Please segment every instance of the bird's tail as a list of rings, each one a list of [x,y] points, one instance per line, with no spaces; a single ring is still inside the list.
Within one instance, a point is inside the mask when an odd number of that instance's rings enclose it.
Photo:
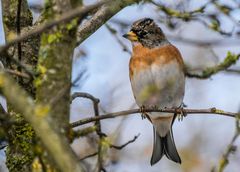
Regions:
[[[172,133],[172,129],[170,129],[166,136],[162,137],[157,133],[155,129],[153,129],[154,131],[154,140],[153,151],[151,159],[151,165],[153,165],[159,161],[162,157],[164,155],[166,155],[168,159],[169,159],[177,163],[180,163],[181,165],[181,160],[176,148],[173,137]]]

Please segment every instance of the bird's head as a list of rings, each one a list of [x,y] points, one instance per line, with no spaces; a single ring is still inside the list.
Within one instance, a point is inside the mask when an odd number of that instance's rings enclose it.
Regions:
[[[122,36],[133,42],[138,42],[142,44],[144,46],[149,48],[153,48],[158,46],[167,41],[165,36],[161,29],[153,20],[153,19],[148,18],[145,18],[138,20],[132,24],[131,30],[126,34],[125,34]]]

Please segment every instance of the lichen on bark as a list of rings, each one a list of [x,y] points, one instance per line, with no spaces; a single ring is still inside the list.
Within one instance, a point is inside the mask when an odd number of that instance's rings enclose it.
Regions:
[[[38,78],[35,81],[35,83],[37,90],[36,94],[37,100],[47,105],[53,99],[60,94],[61,90],[65,93],[57,100],[57,105],[50,108],[53,116],[49,117],[55,120],[54,121],[57,131],[63,133],[61,134],[67,135],[69,128],[69,106],[71,78],[72,62],[72,58],[74,49],[76,44],[76,39],[77,23],[74,19],[71,22],[65,23],[61,25],[57,26],[51,30],[44,33],[41,37],[41,44],[39,54],[39,60],[37,69],[40,74]],[[48,15],[48,20],[55,18],[63,12],[71,9],[70,3],[63,3],[65,4],[64,8],[61,8],[63,4],[57,0],[55,1],[48,1],[48,6],[52,7],[45,10],[49,10],[44,13]]]
[[[6,152],[6,163],[9,171],[31,171],[31,166],[34,156],[34,149],[33,144],[35,141],[35,135],[33,130],[31,126],[27,123],[25,121],[22,116],[14,111],[14,105],[8,105],[8,109],[9,113],[16,121],[20,121],[20,125],[11,125],[8,130],[8,141],[9,145]],[[16,0],[2,0],[3,12],[3,22],[5,34],[6,42],[7,42],[16,37],[17,33],[16,25],[17,8],[20,1]],[[37,62],[37,58],[39,43],[39,37],[35,37],[25,41],[21,43],[21,63],[25,65],[29,70],[35,71]],[[21,32],[27,32],[32,26],[32,15],[30,11],[26,0],[22,0],[21,7],[20,24]],[[18,66],[11,61],[10,58],[18,59],[19,55],[17,45],[13,45],[6,53],[5,51],[5,56],[1,56],[6,67],[14,70],[18,70]],[[33,85],[33,82],[28,79],[23,79],[18,83],[33,97],[35,97],[35,89]],[[19,81],[19,78],[15,77],[16,81]]]

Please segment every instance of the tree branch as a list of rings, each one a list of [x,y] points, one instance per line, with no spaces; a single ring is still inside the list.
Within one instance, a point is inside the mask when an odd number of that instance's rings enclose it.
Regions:
[[[209,46],[218,47],[223,46],[238,45],[240,42],[240,40],[238,39],[218,39],[204,40],[194,39],[182,37],[178,35],[166,34],[166,36],[169,40],[179,42],[193,46],[200,46],[205,47]],[[122,29],[125,29],[131,25],[131,23],[121,20],[117,19],[113,19],[112,18],[111,23],[119,25]]]
[[[227,56],[222,63],[221,63],[216,66],[207,68],[203,71],[202,70],[201,74],[194,74],[189,72],[188,69],[186,69],[187,73],[186,71],[186,76],[192,78],[204,79],[208,78],[213,75],[219,72],[220,71],[225,70],[238,61],[240,57],[240,54],[236,55],[232,54],[229,52],[228,51]]]
[[[54,20],[45,24],[39,26],[28,32],[16,37],[16,38],[11,41],[0,47],[0,53],[1,53],[6,50],[11,46],[17,43],[19,43],[32,37],[40,34],[49,29],[50,29],[59,24],[62,23],[69,21],[77,17],[81,19],[85,17],[88,13],[97,8],[101,6],[108,1],[102,1],[100,2],[95,3],[97,4],[87,6],[85,7],[78,7],[63,15],[57,19]]]
[[[94,124],[96,132],[99,137],[98,150],[98,172],[100,172],[104,169],[103,164],[103,157],[102,148],[103,150],[102,145],[102,140],[104,140],[104,136],[101,129],[101,124],[99,120],[94,122],[96,123]],[[100,101],[98,101],[100,100],[91,95],[87,93],[77,92],[73,94],[71,100],[73,100],[78,97],[80,97],[87,98],[91,100],[93,104],[94,112],[95,117],[99,117],[99,109],[98,105]]]
[[[139,134],[135,136],[134,137],[132,140],[130,140],[127,142],[119,146],[117,146],[112,144],[111,143],[110,148],[114,148],[115,149],[120,150],[127,146],[127,145],[136,141],[136,139],[141,135]]]
[[[225,39],[203,40],[192,39],[181,37],[176,35],[172,36],[174,35],[167,35],[167,39],[168,38],[173,41],[180,42],[193,46],[199,46],[206,47],[211,46],[215,47],[220,46],[218,47],[222,46],[223,47],[233,45],[238,45],[240,42],[240,40],[238,39],[231,40],[229,39]]]
[[[95,153],[92,153],[83,157],[78,160],[81,161],[82,161],[88,158],[98,155],[98,152],[93,152]]]
[[[17,15],[16,19],[17,21],[16,20],[17,35],[19,36],[21,33],[21,12],[22,0],[18,0]],[[18,59],[20,63],[22,59],[22,48],[21,43],[20,41],[17,45],[18,53]],[[19,67],[18,66],[18,71],[21,72],[21,68]],[[20,78],[20,82],[22,79],[23,78]]]
[[[235,151],[236,153],[237,148],[234,144],[237,139],[240,135],[240,118],[237,118],[236,121],[236,128],[235,133],[231,141],[227,147],[227,148],[219,161],[218,172],[223,172],[226,166],[227,166],[229,162],[228,158],[229,159],[230,154],[234,153]]]
[[[106,22],[114,15],[124,8],[128,6],[141,1],[142,0],[118,0],[116,1],[112,1],[109,3],[104,5],[87,21],[80,26],[78,33],[78,37],[77,46],[87,38],[93,33]]]
[[[88,127],[74,131],[73,134],[74,139],[80,137],[85,136],[96,131],[96,126],[90,126],[92,127]]]
[[[180,113],[187,114],[214,114],[226,116],[230,117],[234,117],[234,118],[240,115],[239,113],[228,112],[218,109],[214,108],[204,109],[171,109],[167,108],[165,109],[161,109],[154,107],[150,107],[152,108],[147,108],[146,107],[145,112],[160,112],[171,113],[182,114]],[[121,116],[125,116],[142,112],[141,109],[131,109],[133,110],[119,111],[121,112],[110,113],[96,117],[92,117],[83,119],[75,122],[71,123],[71,127],[75,127],[100,120],[118,117]]]
[[[31,77],[26,73],[25,73],[18,71],[9,69],[5,69],[4,71],[10,74],[15,75],[19,77],[25,78],[26,79],[30,79]]]
[[[134,138],[119,146],[118,146],[111,144],[110,143],[109,147],[112,148],[119,150],[123,149],[123,148],[132,143],[136,141],[136,139],[141,135],[139,134],[135,136],[134,137]],[[88,155],[80,159],[80,161],[84,160],[91,157],[98,155],[98,152],[94,152],[94,153]]]
[[[71,96],[71,103],[74,99],[79,98],[87,98],[91,100],[92,100],[92,102],[96,104],[99,103],[100,100],[97,98],[96,98],[92,95],[88,93],[80,92],[76,92],[72,94],[74,95]]]
[[[27,93],[23,90],[7,75],[4,72],[0,71],[0,87],[2,90],[4,95],[7,99],[10,104],[14,105],[14,109],[22,114],[27,121],[32,125],[37,135],[41,140],[55,162],[62,171],[80,172],[83,171],[81,167],[78,163],[74,154],[68,144],[60,135],[55,132],[52,126],[54,122],[49,118],[50,114],[49,113],[50,107],[39,104],[35,104],[33,99],[27,95]]]

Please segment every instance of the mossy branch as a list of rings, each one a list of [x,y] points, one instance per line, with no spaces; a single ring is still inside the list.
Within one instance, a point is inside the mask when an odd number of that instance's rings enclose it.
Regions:
[[[92,17],[92,18],[87,21],[81,26],[80,27],[78,31],[78,35],[77,46],[80,44],[93,33],[105,23],[114,15],[124,8],[135,3],[141,2],[141,0],[119,0],[115,1],[112,1],[108,4],[102,6]]]
[[[223,172],[225,168],[228,164],[229,162],[229,158],[230,154],[232,154],[236,152],[237,148],[234,144],[237,139],[240,135],[240,118],[238,118],[240,117],[236,118],[236,127],[234,137],[233,135],[232,139],[226,149],[224,153],[219,161],[218,170],[218,172]]]
[[[194,74],[187,71],[186,73],[186,77],[187,76],[191,78],[193,78],[206,79],[219,72],[220,71],[226,70],[227,69],[232,65],[236,63],[239,59],[240,58],[240,54],[235,55],[230,52],[228,52],[226,57],[223,62],[216,66],[207,68],[200,73],[202,74]]]
[[[33,99],[11,79],[11,77],[6,74],[2,71],[0,71],[0,87],[4,95],[7,99],[10,104],[14,104],[14,109],[22,114],[27,121],[32,125],[37,135],[41,140],[44,145],[57,165],[62,171],[81,172],[83,171],[71,149],[68,144],[65,140],[61,138],[61,136],[57,134],[59,132],[54,131],[52,126],[53,122],[53,119],[49,118],[50,114],[49,113],[50,107],[45,105],[35,104]]]
[[[96,131],[97,127],[96,129],[96,126],[90,126],[92,127],[88,127],[74,131],[73,133],[74,139],[75,139],[79,137],[85,136],[92,133]]]

